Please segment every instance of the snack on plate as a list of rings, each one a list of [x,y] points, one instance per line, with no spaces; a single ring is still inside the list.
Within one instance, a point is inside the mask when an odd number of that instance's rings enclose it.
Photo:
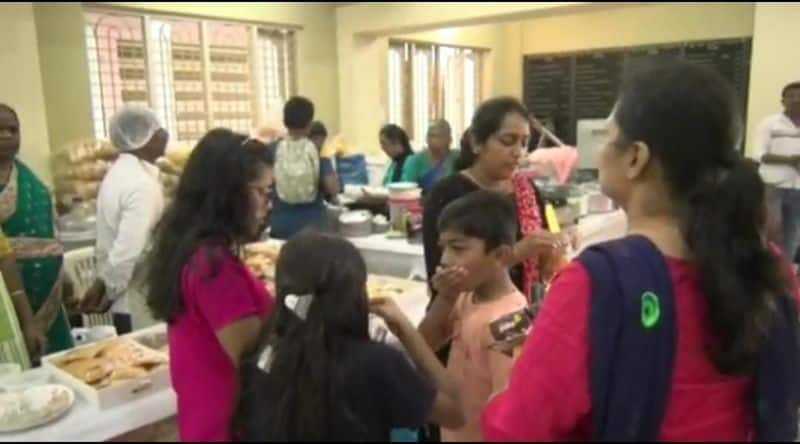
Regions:
[[[129,338],[117,337],[86,346],[70,352],[55,361],[55,365],[72,376],[97,389],[105,388],[115,382],[145,377],[151,371],[168,361],[164,356],[152,350]]]
[[[91,358],[74,361],[67,364],[62,367],[63,370],[76,378],[81,380],[91,385],[105,378],[112,373],[114,369],[114,365],[110,362],[95,358]]]
[[[367,292],[370,299],[383,297],[388,298],[394,298],[405,292],[405,290],[396,284],[390,283],[377,278],[369,277],[367,283]]]

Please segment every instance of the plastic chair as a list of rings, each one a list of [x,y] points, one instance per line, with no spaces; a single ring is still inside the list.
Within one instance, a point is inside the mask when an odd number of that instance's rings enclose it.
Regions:
[[[92,284],[96,276],[96,267],[94,251],[94,247],[87,247],[79,249],[72,250],[65,253],[64,258],[64,267],[67,278],[72,282],[76,298],[79,300],[83,298],[86,292]],[[88,327],[103,325],[114,325],[112,312],[101,314],[83,315],[84,326]]]

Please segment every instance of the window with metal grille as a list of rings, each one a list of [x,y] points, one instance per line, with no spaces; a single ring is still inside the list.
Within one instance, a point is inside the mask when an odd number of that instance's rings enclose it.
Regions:
[[[249,134],[270,112],[280,108],[295,91],[295,31],[290,29],[269,29],[259,25],[174,17],[139,15],[114,11],[86,10],[84,14],[94,132],[97,138],[108,137],[108,121],[112,114],[124,104],[137,104],[147,106],[154,110],[176,141],[194,144],[209,128],[222,127]]]
[[[458,140],[463,132],[468,127],[475,109],[483,97],[481,76],[483,60],[486,50],[403,41],[391,41],[388,55],[388,122],[399,125],[406,129],[413,144],[418,147],[424,146],[427,129],[432,120],[443,118],[449,122],[453,130],[454,139]]]

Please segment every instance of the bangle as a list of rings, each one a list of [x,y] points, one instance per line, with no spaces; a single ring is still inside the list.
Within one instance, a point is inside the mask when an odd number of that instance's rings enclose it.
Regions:
[[[21,289],[20,290],[16,290],[11,293],[11,296],[18,295],[16,294],[20,294],[24,295],[25,293],[25,291]]]

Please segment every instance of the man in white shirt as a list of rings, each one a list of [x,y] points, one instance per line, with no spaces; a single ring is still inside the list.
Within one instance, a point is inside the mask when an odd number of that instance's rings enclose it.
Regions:
[[[794,82],[783,88],[782,95],[782,102],[785,112],[765,118],[758,128],[755,141],[757,159],[761,161],[761,173],[765,182],[777,188],[782,224],[782,249],[788,260],[794,260],[797,249],[800,245],[800,82]]]
[[[164,207],[164,197],[155,161],[164,154],[169,135],[161,126],[153,112],[144,108],[127,106],[115,113],[110,122],[109,134],[112,144],[122,153],[105,176],[100,188],[97,202],[97,236],[96,245],[97,279],[87,292],[82,302],[83,313],[105,313],[111,308],[118,333],[122,334],[145,326],[151,322],[143,296],[130,289],[135,267],[149,242],[152,229],[160,218]]]

